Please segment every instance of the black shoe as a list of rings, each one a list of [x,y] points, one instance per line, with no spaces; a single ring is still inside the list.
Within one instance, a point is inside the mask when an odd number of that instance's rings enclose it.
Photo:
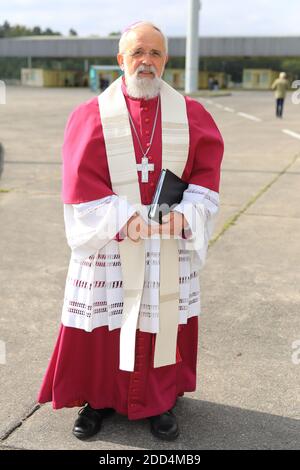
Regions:
[[[174,440],[179,436],[179,430],[175,415],[170,410],[160,415],[154,416],[149,418],[151,425],[151,431],[153,435],[161,439],[169,441]]]
[[[78,439],[85,439],[91,437],[99,432],[101,428],[102,420],[107,417],[113,414],[115,410],[111,408],[97,409],[91,408],[88,404],[78,412],[79,417],[76,420],[73,427],[72,432]]]

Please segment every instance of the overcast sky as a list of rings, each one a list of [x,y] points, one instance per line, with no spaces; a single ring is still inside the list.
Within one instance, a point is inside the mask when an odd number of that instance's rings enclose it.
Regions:
[[[7,19],[11,24],[24,24],[30,27],[38,25],[44,28],[49,27],[66,35],[71,27],[81,36],[86,36],[94,34],[104,36],[113,31],[123,30],[126,26],[138,20],[145,19],[156,23],[168,36],[185,35],[186,29],[188,0],[48,0],[0,0],[0,23]],[[268,35],[300,35],[299,19],[300,15],[300,0],[202,0],[199,31],[201,35],[209,36]]]

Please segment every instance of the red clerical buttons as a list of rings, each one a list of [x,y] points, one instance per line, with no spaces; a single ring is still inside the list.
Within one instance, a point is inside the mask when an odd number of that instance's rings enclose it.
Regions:
[[[149,135],[150,133],[149,129],[148,131],[147,129],[145,132],[146,135]]]
[[[145,122],[148,123],[149,123],[150,119],[147,117],[146,119],[145,117]]]
[[[152,144],[149,142],[147,142],[146,145],[148,147]]]
[[[149,108],[148,107],[144,107],[143,109],[144,111],[148,111]]]
[[[154,183],[152,181],[150,184],[151,187],[154,187]]]

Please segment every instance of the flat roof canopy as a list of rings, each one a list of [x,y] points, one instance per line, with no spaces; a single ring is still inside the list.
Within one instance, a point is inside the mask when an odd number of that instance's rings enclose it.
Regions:
[[[88,38],[84,37],[40,36],[29,37],[7,38],[0,39],[0,57],[38,57],[65,58],[110,57],[117,56],[119,37]],[[289,37],[203,37],[199,38],[199,55],[202,57],[242,57],[246,56],[265,57],[300,57],[300,36],[291,36]],[[169,57],[185,57],[185,37],[169,37]]]

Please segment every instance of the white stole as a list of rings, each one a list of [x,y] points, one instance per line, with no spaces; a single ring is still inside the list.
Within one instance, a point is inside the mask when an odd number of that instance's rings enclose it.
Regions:
[[[141,202],[135,154],[131,130],[125,98],[121,90],[122,76],[109,86],[98,98],[99,107],[105,143],[110,176],[113,190],[119,197],[124,198],[140,212]],[[156,336],[154,362],[154,368],[176,363],[176,356],[177,334],[179,319],[179,287],[178,242],[175,238],[167,239],[162,238],[160,248],[160,290],[159,331]],[[136,243],[127,238],[118,243],[121,261],[123,284],[123,296],[124,300],[120,338],[120,370],[134,371],[136,328],[144,284],[145,264],[145,244],[143,239]],[[167,168],[181,178],[188,157],[189,145],[189,131],[185,98],[163,81],[161,89],[162,137],[162,168]]]

